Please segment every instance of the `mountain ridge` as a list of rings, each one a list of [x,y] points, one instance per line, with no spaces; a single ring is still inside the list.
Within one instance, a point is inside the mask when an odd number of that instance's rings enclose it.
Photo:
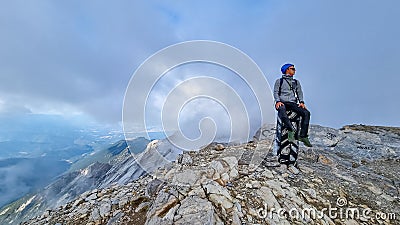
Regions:
[[[248,143],[233,145],[213,143],[197,152],[185,152],[179,155],[164,141],[154,141],[149,143],[143,157],[135,159],[153,162],[154,149],[170,156],[172,163],[156,164],[152,167],[154,172],[150,174],[139,169],[133,170],[131,166],[135,160],[129,159],[122,160],[118,166],[107,166],[108,163],[97,163],[79,172],[84,174],[99,175],[103,182],[95,188],[65,199],[52,209],[42,209],[42,213],[32,214],[24,224],[46,224],[50,223],[75,224],[185,224],[190,222],[196,224],[359,224],[397,224],[400,214],[399,199],[400,181],[398,177],[400,170],[400,139],[395,132],[390,131],[396,128],[386,128],[361,125],[351,125],[338,129],[312,125],[310,131],[310,138],[315,147],[309,148],[301,147],[299,162],[300,174],[294,174],[284,166],[277,166],[273,163],[276,158],[271,154],[273,150],[274,126],[270,125],[262,128],[256,133],[254,140]],[[287,213],[292,209],[300,210],[308,208],[320,213],[324,208],[337,206],[338,199],[346,201],[346,208],[352,207],[362,210],[368,209],[376,215],[397,216],[397,219],[389,218],[379,220],[375,218],[332,218],[322,212],[322,218],[292,218]],[[266,217],[259,213],[262,208],[266,212],[272,208],[286,209],[286,213],[282,218],[276,212]],[[31,197],[21,202],[20,207],[24,204],[29,205]],[[70,186],[69,190],[74,190],[78,186]],[[8,212],[4,213],[4,207],[0,216],[5,216]],[[17,221],[2,219],[8,223]],[[127,148],[120,153],[127,154]],[[79,183],[88,182],[82,179]]]

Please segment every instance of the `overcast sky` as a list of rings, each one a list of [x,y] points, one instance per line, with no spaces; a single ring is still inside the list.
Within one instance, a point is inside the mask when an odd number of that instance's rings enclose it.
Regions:
[[[306,104],[311,112],[311,123],[338,128],[347,124],[359,123],[377,125],[400,126],[399,114],[400,108],[399,94],[400,76],[398,71],[400,59],[400,35],[398,14],[400,0],[354,0],[318,1],[311,0],[293,1],[130,1],[23,1],[3,1],[0,10],[0,113],[37,113],[90,116],[102,123],[118,123],[121,119],[122,107],[125,90],[133,73],[144,60],[160,49],[183,41],[203,39],[224,42],[241,50],[251,57],[261,68],[271,85],[280,75],[280,66],[287,62],[294,63],[297,68],[296,76],[302,83]],[[159,85],[159,93],[166,93],[174,81],[172,76],[164,85]]]

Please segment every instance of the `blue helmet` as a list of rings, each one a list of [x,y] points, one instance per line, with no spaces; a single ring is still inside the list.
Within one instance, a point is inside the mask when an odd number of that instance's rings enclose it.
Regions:
[[[283,74],[285,74],[287,69],[292,66],[295,66],[292,64],[284,64],[281,68],[282,75]]]

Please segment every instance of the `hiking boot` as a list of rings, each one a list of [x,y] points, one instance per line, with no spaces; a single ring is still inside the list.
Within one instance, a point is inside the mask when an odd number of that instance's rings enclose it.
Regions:
[[[288,131],[288,141],[294,143],[295,141],[295,132],[293,131]]]
[[[301,137],[300,136],[299,141],[303,142],[305,146],[310,147],[312,147],[312,145],[309,140],[308,137]]]

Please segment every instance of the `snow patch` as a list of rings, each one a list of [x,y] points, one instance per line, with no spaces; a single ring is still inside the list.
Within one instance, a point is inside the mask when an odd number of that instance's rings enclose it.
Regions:
[[[0,211],[0,216],[1,216],[7,213],[7,212],[10,208],[9,207],[7,208],[1,212]]]
[[[110,135],[106,136],[99,137],[102,139],[110,139],[114,137]]]
[[[84,168],[86,169],[81,170],[81,175],[85,176],[89,173],[89,169],[88,168]]]
[[[32,196],[29,200],[20,206],[16,212],[21,212],[31,203],[35,196]]]

